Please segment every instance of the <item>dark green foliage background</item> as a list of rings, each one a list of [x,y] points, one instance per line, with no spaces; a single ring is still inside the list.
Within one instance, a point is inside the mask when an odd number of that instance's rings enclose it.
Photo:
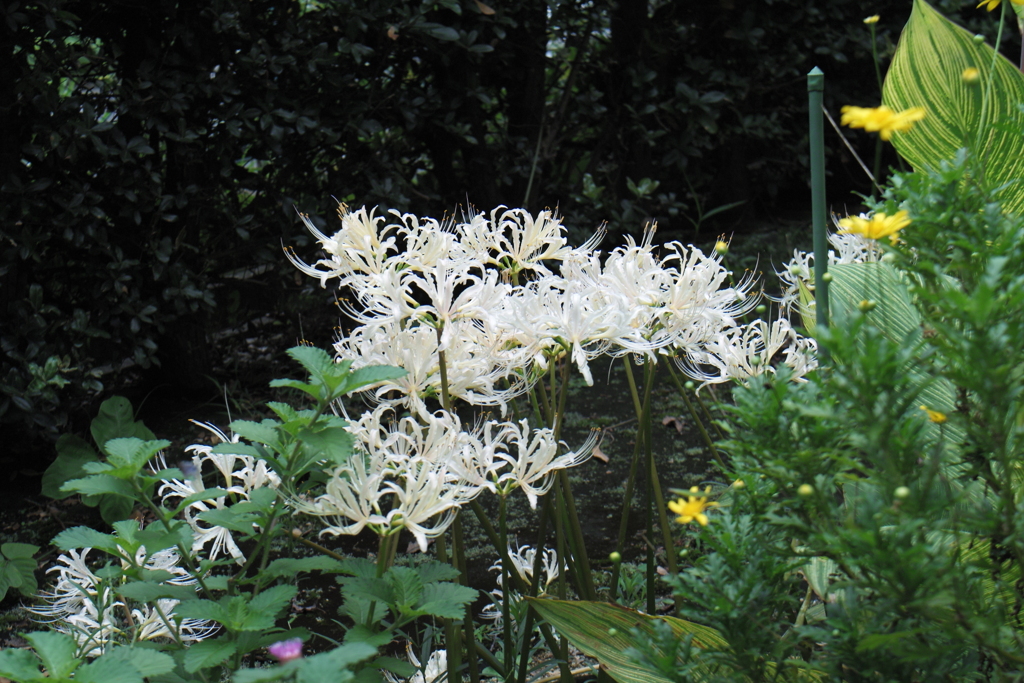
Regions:
[[[154,0],[150,2],[102,0],[7,0],[0,5],[0,425],[12,426],[4,445],[55,435],[68,424],[69,409],[99,395],[127,364],[143,368],[160,362],[185,384],[197,385],[209,365],[208,332],[229,321],[254,280],[266,291],[283,291],[294,275],[278,250],[283,242],[314,258],[313,244],[298,228],[296,209],[331,227],[334,199],[439,216],[462,205],[558,206],[579,237],[607,220],[615,242],[654,218],[675,237],[688,238],[699,210],[742,199],[747,203],[727,214],[733,221],[805,205],[806,72],[816,64],[828,74],[828,107],[878,102],[864,15],[880,12],[880,46],[888,55],[911,7],[909,1],[722,0],[633,2],[334,0]],[[836,192],[866,187],[850,168],[848,153],[831,140]]]

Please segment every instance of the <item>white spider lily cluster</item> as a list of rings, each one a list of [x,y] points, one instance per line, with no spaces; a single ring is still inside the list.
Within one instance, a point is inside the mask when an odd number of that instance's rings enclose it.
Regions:
[[[521,487],[532,505],[551,488],[554,472],[584,462],[597,440],[594,434],[578,451],[558,454],[559,447],[550,429],[530,429],[525,421],[518,424],[490,421],[476,429],[464,430],[458,417],[443,410],[426,416],[396,419],[390,406],[380,406],[349,427],[357,439],[357,450],[347,464],[333,470],[323,493],[312,500],[294,499],[292,505],[300,513],[327,518],[331,521],[321,534],[357,534],[367,527],[382,537],[405,530],[413,534],[421,551],[426,552],[429,541],[445,531],[459,508],[486,490],[505,495]]]
[[[537,549],[527,544],[516,548],[508,546],[508,556],[513,569],[528,586],[532,586],[534,579],[534,566],[537,556]],[[491,602],[480,613],[480,617],[494,622],[494,629],[499,630],[502,623],[503,584],[502,562],[500,557],[489,569],[498,573],[496,580],[498,587],[489,592]],[[556,580],[565,566],[564,562],[560,563],[556,550],[541,548],[542,583],[538,588],[538,595],[545,595],[548,586]],[[524,611],[520,595],[514,589],[510,589],[510,610],[513,620]]]
[[[407,679],[400,679],[389,671],[383,671],[385,679],[391,683],[398,683],[403,680],[409,683],[433,683],[447,680],[448,671],[447,650],[443,649],[433,651],[423,665],[414,652],[411,644],[407,643],[406,648],[409,661],[418,671],[411,677]]]
[[[775,299],[786,313],[794,309],[805,316],[813,316],[814,306],[813,293],[815,289],[814,264],[814,253],[795,250],[793,258],[782,270],[775,272],[785,287],[781,297]],[[828,265],[863,263],[876,261],[880,255],[872,240],[856,233],[836,233],[828,234],[828,242],[834,248],[828,250]],[[801,302],[801,290],[812,295],[807,303]],[[861,218],[868,218],[867,214],[861,214]]]
[[[52,590],[39,594],[49,605],[28,608],[58,631],[73,636],[78,646],[80,656],[94,657],[101,655],[111,643],[125,644],[142,640],[172,639],[185,643],[196,642],[213,634],[218,629],[208,621],[177,617],[174,612],[178,599],[159,599],[149,604],[127,603],[116,595],[115,587],[110,580],[101,579],[88,565],[88,556],[92,549],[84,548],[79,550],[72,549],[58,557],[57,564],[47,572],[58,572],[58,579]],[[174,585],[195,585],[195,579],[179,566],[177,553],[170,549],[158,551],[147,558],[144,546],[137,551],[134,564],[149,570],[163,570],[174,576],[165,582]],[[131,564],[126,556],[121,563],[124,569]]]
[[[280,479],[264,460],[247,455],[212,452],[213,446],[194,444],[185,449],[193,454],[186,468],[190,476],[185,480],[165,480],[158,491],[166,505],[175,505],[175,499],[182,499],[206,489],[203,477],[204,469],[209,464],[218,475],[218,486],[227,491],[228,496],[194,502],[187,506],[184,512],[185,519],[193,531],[192,553],[205,552],[212,561],[225,552],[231,555],[239,565],[245,563],[245,557],[227,528],[203,523],[197,515],[212,509],[222,509],[230,503],[249,499],[250,492],[263,487],[277,488],[280,484]],[[223,443],[238,443],[238,436],[230,438],[215,426],[205,423],[195,423],[211,432]],[[235,501],[228,501],[229,495]]]

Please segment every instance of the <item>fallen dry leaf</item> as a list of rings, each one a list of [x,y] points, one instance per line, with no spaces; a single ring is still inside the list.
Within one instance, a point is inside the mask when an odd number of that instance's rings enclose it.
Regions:
[[[476,0],[476,3],[481,13],[485,15],[495,15],[495,10],[490,7],[479,0]]]
[[[397,40],[399,35],[397,28],[393,26],[389,26],[387,33],[388,37],[392,40]]]
[[[601,451],[599,444],[592,449],[591,453],[593,457],[605,463],[609,463],[609,457]]]
[[[684,427],[685,423],[682,419],[672,416],[667,416],[662,419],[662,425],[667,426],[671,425],[676,429],[677,433],[682,434]]]

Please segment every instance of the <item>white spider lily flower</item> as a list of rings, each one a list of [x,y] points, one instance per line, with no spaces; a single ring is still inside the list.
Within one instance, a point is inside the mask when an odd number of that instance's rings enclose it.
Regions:
[[[413,214],[401,214],[395,210],[389,211],[400,219],[401,225],[396,226],[398,232],[404,236],[405,248],[396,258],[410,268],[421,271],[435,268],[443,260],[467,258],[466,251],[460,243],[450,220],[440,224],[436,219],[425,217],[421,218]]]
[[[507,462],[511,470],[501,473],[496,483],[497,491],[504,496],[516,488],[521,488],[527,496],[531,508],[536,509],[539,496],[546,494],[554,483],[554,474],[559,470],[576,466],[588,460],[599,436],[595,430],[578,450],[558,455],[559,446],[566,444],[554,441],[552,430],[547,428],[531,430],[527,421],[523,420],[518,423],[508,423],[509,441],[515,445],[515,455],[508,453],[497,453],[496,457]]]
[[[499,272],[490,270],[482,276],[471,273],[479,264],[468,260],[457,261],[441,260],[435,268],[419,273],[411,272],[408,278],[409,287],[415,286],[428,297],[429,303],[419,308],[415,313],[422,320],[429,320],[429,325],[442,330],[438,349],[444,351],[450,346],[454,332],[453,322],[461,320],[489,320],[493,309],[499,306],[509,289],[508,285],[498,282]]]
[[[406,645],[408,660],[418,670],[412,677],[405,679],[406,683],[440,683],[447,680],[448,667],[446,650],[437,650],[431,653],[425,665],[422,664],[413,651],[411,644],[407,642]],[[392,672],[384,671],[385,679],[391,683],[400,683],[403,679],[398,678]]]
[[[813,315],[814,301],[812,297],[807,306],[801,304],[801,287],[807,292],[815,291],[814,262],[814,253],[795,250],[792,258],[783,269],[775,272],[783,284],[784,292],[779,298],[769,297],[781,305],[783,311],[787,313],[795,307],[802,315]],[[829,266],[856,263],[864,263],[877,261],[881,254],[872,240],[856,233],[836,233],[828,233],[828,242],[835,249],[828,249],[827,256]],[[861,214],[861,218],[867,218],[867,214]]]
[[[39,615],[56,630],[73,637],[83,656],[91,657],[100,656],[111,643],[125,644],[141,640],[174,639],[187,643],[199,641],[216,632],[217,627],[208,621],[176,617],[173,610],[179,601],[172,599],[161,599],[156,602],[159,611],[152,605],[135,606],[118,598],[113,584],[100,578],[88,565],[87,558],[92,549],[85,548],[78,550],[72,549],[58,557],[57,564],[47,572],[58,572],[58,579],[52,590],[39,594],[49,605],[29,608],[30,612]],[[194,585],[195,581],[178,563],[177,553],[170,549],[161,550],[147,558],[145,548],[139,548],[133,562],[147,569],[168,571],[175,576],[166,582],[173,585]],[[125,556],[121,561],[123,569],[129,566],[129,559]]]
[[[735,380],[742,381],[768,373],[774,374],[775,370],[770,361],[788,344],[797,345],[792,358],[805,372],[812,368],[805,355],[812,346],[797,335],[785,318],[780,318],[770,325],[762,320],[756,320],[745,326],[730,328],[720,333],[706,343],[702,351],[692,352],[677,361],[679,366],[690,378],[701,381],[703,386]],[[709,365],[715,370],[704,370]]]
[[[394,236],[389,234],[395,226],[387,226],[382,230],[377,227],[386,220],[383,216],[374,216],[374,210],[367,212],[365,207],[355,212],[350,212],[345,204],[341,203],[337,209],[343,227],[330,238],[319,231],[306,216],[300,216],[308,230],[315,236],[328,257],[320,260],[310,267],[286,248],[285,255],[299,270],[320,280],[323,288],[329,278],[344,278],[352,273],[380,273],[385,267],[389,258],[396,250]],[[323,271],[316,266],[324,266]]]
[[[516,548],[508,546],[508,557],[515,571],[526,584],[532,586],[533,580],[534,565],[537,557],[537,549],[527,544]],[[541,567],[544,579],[543,584],[540,588],[539,594],[543,594],[548,586],[557,579],[560,573],[565,567],[564,563],[559,563],[556,550],[541,548]],[[502,561],[500,557],[490,568],[490,570],[500,572],[497,579],[499,588],[503,588],[501,576]]]
[[[474,498],[482,489],[461,485],[455,472],[449,472],[448,462],[432,463],[416,457],[408,462],[399,477],[384,484],[384,490],[393,494],[393,506],[386,516],[390,534],[404,528],[413,534],[421,552],[427,553],[428,540],[443,534],[454,519],[457,509]]]
[[[182,499],[206,489],[203,474],[204,463],[211,463],[220,476],[216,485],[226,490],[229,494],[238,498],[248,500],[252,491],[263,487],[278,488],[281,479],[269,467],[266,461],[247,455],[212,452],[212,445],[194,444],[185,449],[193,454],[191,460],[193,474],[186,480],[164,480],[158,491],[166,505],[177,498]],[[216,525],[207,525],[197,518],[202,513],[212,509],[223,509],[228,503],[226,495],[217,498],[193,502],[184,511],[185,520],[193,530],[192,552],[197,553],[205,551],[211,561],[226,552],[240,564],[244,563],[245,557],[229,529]],[[238,443],[238,435],[230,438],[212,424],[197,423],[226,443]]]
[[[379,532],[387,523],[386,517],[380,512],[379,501],[384,494],[383,485],[389,466],[385,459],[379,455],[375,457],[358,452],[352,454],[347,464],[334,470],[325,486],[325,492],[311,501],[300,499],[290,501],[291,507],[301,514],[328,518],[331,523],[319,534],[340,535],[356,535],[368,526]]]

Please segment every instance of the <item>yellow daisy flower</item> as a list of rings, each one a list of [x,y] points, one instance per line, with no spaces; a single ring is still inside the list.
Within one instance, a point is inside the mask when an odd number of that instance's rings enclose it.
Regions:
[[[877,240],[887,236],[894,241],[897,232],[911,223],[907,211],[900,211],[891,216],[881,213],[875,213],[869,218],[864,218],[852,216],[839,220],[838,225],[843,229],[838,232],[842,234],[859,234],[870,239]]]
[[[862,128],[867,132],[878,132],[883,141],[888,141],[894,132],[902,132],[910,130],[915,122],[924,118],[927,112],[921,107],[914,107],[897,113],[887,106],[883,105],[876,108],[866,108],[850,106],[844,106],[841,110],[842,114],[841,123],[852,128]]]
[[[717,502],[708,502],[707,497],[712,489],[709,485],[705,490],[703,496],[699,496],[699,488],[695,486],[690,489],[691,495],[685,500],[681,498],[668,503],[669,510],[678,515],[677,522],[684,524],[696,521],[702,526],[708,525],[708,519],[704,511],[713,507],[719,507]]]

